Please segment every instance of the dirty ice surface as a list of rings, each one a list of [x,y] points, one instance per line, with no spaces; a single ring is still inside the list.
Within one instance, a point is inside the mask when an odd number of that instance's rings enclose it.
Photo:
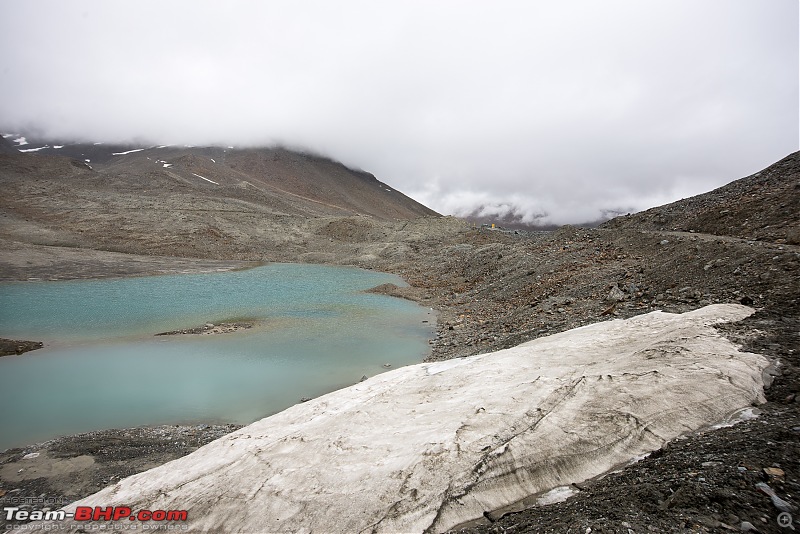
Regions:
[[[511,349],[440,363],[413,365],[386,373],[265,418],[207,445],[188,456],[124,480],[70,506],[128,506],[134,509],[188,509],[192,531],[262,531],[267,524],[280,531],[327,532],[406,532],[443,531],[530,496],[540,494],[602,474],[685,433],[723,421],[738,409],[763,400],[762,370],[769,364],[764,356],[741,352],[712,328],[713,323],[743,319],[754,311],[742,305],[712,305],[683,315],[655,312],[625,320],[607,321],[527,342]]]

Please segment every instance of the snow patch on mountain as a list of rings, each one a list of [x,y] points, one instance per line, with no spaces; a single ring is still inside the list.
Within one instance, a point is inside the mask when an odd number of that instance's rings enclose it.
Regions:
[[[206,181],[212,183],[216,185],[220,185],[218,183],[214,181],[204,177],[198,174],[194,173],[192,173],[193,175]]]

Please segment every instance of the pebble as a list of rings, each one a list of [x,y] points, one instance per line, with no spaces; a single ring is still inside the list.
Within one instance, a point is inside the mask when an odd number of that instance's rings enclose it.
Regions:
[[[765,483],[761,482],[761,483],[756,484],[756,488],[758,489],[770,497],[774,506],[780,511],[783,512],[791,513],[795,511],[796,507],[784,500],[777,496],[777,495],[771,487]]]
[[[779,468],[773,467],[767,467],[763,469],[763,470],[768,476],[777,478],[781,478],[785,476],[785,474],[783,470]]]

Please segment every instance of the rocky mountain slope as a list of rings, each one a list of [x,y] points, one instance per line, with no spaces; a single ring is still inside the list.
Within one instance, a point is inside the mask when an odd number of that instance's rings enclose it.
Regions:
[[[0,154],[0,181],[5,193],[0,201],[0,238],[29,243],[191,257],[261,259],[254,251],[291,245],[283,236],[294,236],[308,221],[324,217],[367,216],[381,221],[439,215],[383,183],[367,172],[353,170],[329,159],[279,148],[237,150],[225,148],[167,147],[132,148],[124,146],[52,144],[30,149],[31,143],[14,147],[4,138],[4,148],[17,152]]]
[[[762,171],[730,183],[713,191],[654,208],[629,216],[616,218],[603,225],[608,228],[628,228],[695,232],[778,243],[800,244],[800,230],[797,225],[797,218],[800,211],[800,153],[793,153]]]
[[[14,144],[5,137],[0,136],[0,154],[15,154],[19,153],[19,151]]]

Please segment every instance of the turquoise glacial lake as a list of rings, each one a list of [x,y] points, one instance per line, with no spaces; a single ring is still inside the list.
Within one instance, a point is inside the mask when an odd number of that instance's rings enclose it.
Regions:
[[[372,376],[392,368],[419,362],[427,355],[435,321],[432,311],[405,300],[362,292],[385,282],[406,285],[396,276],[351,268],[293,264],[274,264],[247,270],[115,279],[0,283],[0,337],[44,341],[45,348],[19,355],[0,357],[0,450],[61,436],[94,430],[164,424],[249,423],[294,405],[303,397],[314,397],[358,382],[363,375]],[[226,334],[154,336],[158,333],[239,319],[253,320],[254,328]]]

